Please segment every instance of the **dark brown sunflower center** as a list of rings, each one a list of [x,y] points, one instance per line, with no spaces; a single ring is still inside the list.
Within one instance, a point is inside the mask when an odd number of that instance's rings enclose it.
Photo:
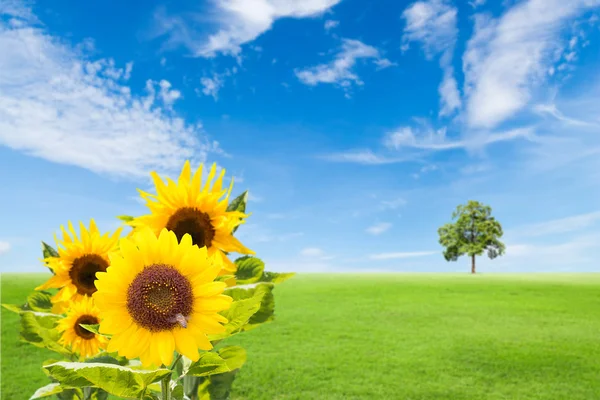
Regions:
[[[77,335],[85,340],[89,340],[95,337],[94,333],[87,330],[80,326],[80,324],[89,325],[94,325],[100,323],[96,317],[89,315],[81,315],[76,321],[74,327],[75,332]]]
[[[185,207],[177,210],[169,219],[167,223],[166,228],[174,232],[179,241],[180,241],[185,234],[190,234],[192,238],[192,242],[199,247],[210,247],[215,234],[209,215],[195,208],[189,207]]]
[[[74,260],[69,273],[72,282],[76,287],[78,293],[84,295],[91,295],[97,290],[95,286],[96,274],[98,272],[105,272],[109,265],[101,256],[94,254],[87,254]]]
[[[147,267],[134,278],[128,289],[127,296],[127,310],[137,324],[151,331],[157,331],[170,330],[179,324],[178,319],[187,317],[192,313],[193,301],[192,286],[188,279],[172,266],[161,264],[155,264]]]

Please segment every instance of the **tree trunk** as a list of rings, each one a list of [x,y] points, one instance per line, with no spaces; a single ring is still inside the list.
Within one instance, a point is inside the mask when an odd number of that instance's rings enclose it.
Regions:
[[[475,257],[477,256],[473,255],[470,257],[472,258],[471,273],[474,274],[476,273],[475,261]]]

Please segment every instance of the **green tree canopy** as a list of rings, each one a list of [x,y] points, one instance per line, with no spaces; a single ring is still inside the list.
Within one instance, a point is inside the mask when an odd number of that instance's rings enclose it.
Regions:
[[[475,273],[475,257],[480,255],[487,251],[488,256],[491,260],[505,253],[505,246],[499,239],[504,234],[501,225],[495,218],[491,216],[491,207],[484,205],[479,202],[470,200],[466,205],[459,205],[452,215],[454,222],[446,224],[438,229],[439,239],[439,243],[446,248],[443,254],[447,261],[456,261],[460,256],[467,255],[471,257],[472,263],[471,273]]]

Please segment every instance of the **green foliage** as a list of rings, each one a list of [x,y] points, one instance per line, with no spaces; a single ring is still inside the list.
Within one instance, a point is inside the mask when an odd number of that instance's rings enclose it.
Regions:
[[[58,253],[53,247],[42,241],[42,248],[43,258],[55,257],[59,257]],[[54,274],[55,274],[53,270],[49,267],[46,265],[50,271]]]
[[[4,308],[12,312],[19,314],[22,312],[27,310],[27,307],[24,305],[21,306],[12,304],[1,304],[3,308]]]
[[[277,283],[281,283],[289,279],[295,275],[295,273],[284,273],[268,272],[264,272],[262,276],[259,280],[261,282],[269,282],[277,284]]]
[[[21,314],[21,340],[29,343],[37,347],[44,348],[65,355],[69,355],[72,353],[57,342],[61,335],[55,328],[60,317],[54,314],[28,311],[23,311]]]
[[[59,257],[59,253],[54,248],[43,241],[42,242],[42,249],[43,257],[46,258],[55,257]]]
[[[130,223],[130,222],[134,221],[135,218],[131,216],[125,215],[120,215],[122,216],[117,216],[118,219],[126,223]]]
[[[244,256],[234,260],[237,268],[235,275],[237,284],[241,285],[254,283],[260,280],[263,275],[265,265],[263,261],[259,258],[251,256]]]
[[[493,259],[500,255],[504,254],[505,248],[504,244],[499,240],[503,234],[502,228],[500,224],[495,218],[491,216],[491,208],[476,201],[470,201],[465,205],[459,205],[452,215],[452,219],[457,221],[441,226],[438,231],[440,244],[445,247],[444,256],[447,261],[455,261],[461,256],[465,254],[472,257],[480,255],[487,251],[489,258]]]
[[[67,388],[80,387],[95,387],[100,388],[109,393],[116,396],[133,399],[145,398],[153,398],[148,389],[149,384],[157,382],[171,374],[171,370],[164,368],[151,371],[141,370],[137,370],[127,367],[118,365],[101,363],[88,363],[59,362],[44,366],[52,378],[56,379],[63,387]]]
[[[200,384],[198,388],[198,396],[200,400],[225,400],[229,399],[233,382],[238,371],[246,361],[247,356],[245,350],[239,346],[228,346],[218,350],[218,355],[224,359],[229,369],[229,372],[211,376]]]
[[[241,299],[243,300],[237,299],[230,294],[230,291],[225,291],[225,293],[233,297],[234,301],[229,309],[220,313],[229,321],[224,325],[225,332],[218,334],[209,335],[209,339],[212,341],[221,340],[241,331],[246,323],[247,324],[250,318],[260,309],[262,297],[261,296],[257,296]]]
[[[191,364],[188,370],[187,375],[200,377],[203,377],[221,373],[226,372],[230,370],[225,360],[217,354],[212,352],[206,352],[200,355],[199,360]]]
[[[107,336],[102,334],[99,331],[99,324],[91,324],[93,325],[87,324],[79,324],[81,327],[88,331],[98,335]]]
[[[51,396],[55,394],[63,392],[64,388],[59,385],[61,384],[57,383],[51,383],[47,385],[38,389],[30,398],[30,400],[47,397]]]
[[[248,191],[245,191],[240,195],[230,202],[226,210],[227,211],[231,212],[232,211],[237,211],[245,214],[247,200],[248,198]],[[239,226],[237,226],[233,229],[232,233],[236,232]]]
[[[34,291],[28,296],[27,300],[28,308],[34,311],[47,312],[51,310],[53,305],[51,300],[52,294],[48,292],[44,291]]]

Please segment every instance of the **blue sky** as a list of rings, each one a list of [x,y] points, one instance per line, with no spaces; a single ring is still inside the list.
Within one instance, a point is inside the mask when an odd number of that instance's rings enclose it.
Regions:
[[[472,198],[487,203],[504,226],[507,255],[493,261],[478,259],[481,272],[599,271],[600,248],[600,0],[449,1],[268,0],[150,1],[124,6],[122,2],[30,2],[3,0],[0,4],[0,265],[1,271],[40,271],[40,239],[51,243],[61,223],[95,218],[102,231],[117,228],[116,214],[140,215],[146,212],[134,189],[150,190],[149,171],[175,176],[185,161],[216,163],[235,178],[234,194],[250,189],[249,222],[240,228],[238,237],[275,271],[322,272],[408,271],[443,272],[468,271],[469,259],[446,263],[437,240],[437,228],[448,221],[455,206]]]

